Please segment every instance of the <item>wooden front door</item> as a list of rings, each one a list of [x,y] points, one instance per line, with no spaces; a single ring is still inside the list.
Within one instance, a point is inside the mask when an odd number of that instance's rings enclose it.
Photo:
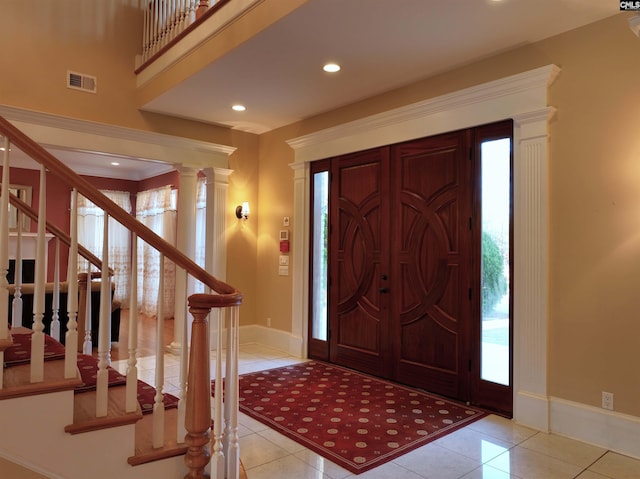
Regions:
[[[472,263],[471,234],[469,223],[471,215],[471,167],[468,132],[456,132],[399,145],[393,148],[393,176],[392,224],[393,240],[391,254],[393,286],[391,320],[395,345],[395,380],[451,397],[466,399],[468,392],[464,386],[468,384],[469,338],[471,327],[471,300],[470,296]]]
[[[393,377],[392,352],[393,343],[388,341],[392,333],[388,295],[384,289],[389,273],[389,249],[391,239],[389,235],[389,148],[385,147],[344,156],[332,164],[331,214],[330,249],[332,253],[329,264],[331,280],[329,318],[330,333],[329,338],[330,361],[385,378]]]
[[[398,145],[379,148],[340,157],[332,161],[330,292],[330,358],[332,362],[448,396],[464,399],[468,393],[463,386],[468,378],[469,342],[471,311],[469,292],[471,277],[471,235],[468,224],[471,212],[471,163],[469,159],[469,132],[457,132]]]

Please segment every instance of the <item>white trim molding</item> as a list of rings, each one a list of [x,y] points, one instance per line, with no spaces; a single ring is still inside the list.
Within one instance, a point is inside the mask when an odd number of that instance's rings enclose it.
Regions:
[[[260,325],[249,325],[240,327],[239,336],[239,340],[240,344],[250,344],[255,343],[267,346],[274,349],[281,351],[296,357],[301,357],[300,352],[303,346],[302,339],[300,336],[277,329],[265,327]]]
[[[583,404],[554,397],[550,397],[550,414],[551,432],[575,439],[635,458],[640,458],[640,443],[638,439],[640,435],[640,418]]]
[[[308,252],[309,230],[302,225],[309,225],[309,169],[302,166],[315,160],[508,119],[514,119],[514,206],[515,210],[514,267],[516,274],[514,281],[514,420],[542,431],[549,431],[549,401],[547,389],[547,262],[547,166],[548,120],[555,110],[547,105],[547,89],[561,71],[555,64],[539,68],[378,114],[290,140],[288,144],[295,150],[294,224],[301,230],[295,236],[302,239],[292,253],[294,267],[292,282],[294,288],[292,314],[294,337],[301,333],[303,353],[307,350],[306,332],[308,320]]]
[[[109,155],[136,160],[147,161],[151,172],[146,177],[158,175],[179,166],[184,166],[200,169],[209,167],[228,168],[228,158],[236,149],[235,147],[158,133],[66,117],[4,105],[0,105],[0,115],[8,120],[27,135],[44,147],[78,152]],[[92,174],[88,171],[75,171],[80,174]],[[105,172],[104,176],[111,176],[115,172],[111,168],[110,175]],[[160,164],[164,170],[158,168]]]

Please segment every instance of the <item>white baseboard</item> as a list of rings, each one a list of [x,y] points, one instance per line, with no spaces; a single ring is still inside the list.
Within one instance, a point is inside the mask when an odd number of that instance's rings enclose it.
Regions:
[[[640,418],[558,398],[550,397],[550,418],[551,432],[578,440],[636,458],[640,458]]]
[[[519,424],[530,427],[543,432],[549,432],[549,397],[543,396],[525,391],[518,391],[514,398],[514,405],[513,418]]]
[[[239,327],[239,344],[256,343],[285,352],[297,358],[305,358],[306,354],[302,337],[295,336],[291,333],[276,329],[257,325],[249,325]],[[215,350],[216,340],[216,332],[212,330],[210,340],[210,348]],[[226,328],[223,332],[223,347],[226,347]]]
[[[303,338],[281,330],[266,327],[258,325],[240,326],[239,337],[240,344],[247,343],[257,343],[275,349],[286,352],[298,358],[302,358],[306,357],[306,352],[303,348]]]

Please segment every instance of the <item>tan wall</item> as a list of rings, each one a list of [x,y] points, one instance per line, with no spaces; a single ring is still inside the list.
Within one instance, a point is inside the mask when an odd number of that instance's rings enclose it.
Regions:
[[[0,42],[2,49],[3,72],[0,76],[0,103],[65,116],[209,141],[225,143],[229,137],[229,130],[196,122],[171,118],[161,115],[141,112],[137,108],[137,91],[134,71],[136,54],[141,53],[142,35],[142,16],[138,7],[138,0],[61,0],[32,3],[21,0],[3,0],[0,21]],[[93,94],[66,88],[67,70],[97,77],[97,93]]]
[[[552,63],[562,68],[562,73],[549,90],[549,104],[558,108],[557,116],[550,122],[549,161],[549,340],[549,395],[600,407],[602,390],[615,393],[615,410],[640,417],[640,383],[636,379],[640,354],[638,346],[640,307],[640,134],[639,126],[640,108],[640,41],[628,28],[625,13],[579,29],[535,44],[525,46],[351,106],[301,122],[261,136],[260,202],[269,201],[278,212],[262,213],[258,246],[259,323],[264,324],[264,315],[278,316],[277,327],[290,330],[290,304],[273,300],[279,290],[290,290],[291,281],[278,277],[272,240],[278,229],[281,212],[292,211],[291,170],[287,165],[293,161],[293,151],[278,142],[386,110]]]
[[[233,144],[239,148],[230,158],[229,167],[234,171],[229,180],[227,215],[227,282],[237,288],[243,293],[244,297],[240,312],[240,325],[254,324],[256,320],[257,294],[256,270],[257,252],[257,237],[261,220],[262,209],[258,195],[258,137],[254,135],[244,135],[238,132],[234,132]],[[239,220],[235,214],[235,207],[244,201],[250,202],[251,214],[247,221]]]
[[[202,123],[142,112],[137,109],[137,91],[134,71],[136,54],[141,53],[142,19],[138,9],[139,0],[60,0],[40,2],[36,5],[22,0],[2,0],[0,19],[0,57],[4,66],[0,79],[0,104],[102,123],[190,138],[237,147],[237,151],[230,157],[230,168],[235,170],[230,179],[229,208],[230,243],[228,250],[228,280],[245,294],[246,299],[241,311],[241,321],[244,325],[255,321],[256,242],[255,231],[257,221],[248,222],[244,231],[236,231],[237,223],[231,207],[241,198],[247,198],[255,204],[257,196],[257,136]],[[66,88],[67,69],[97,77],[97,94],[92,94]]]

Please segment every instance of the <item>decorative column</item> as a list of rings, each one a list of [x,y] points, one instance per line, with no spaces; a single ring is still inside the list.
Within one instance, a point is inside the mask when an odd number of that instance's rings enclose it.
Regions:
[[[310,199],[309,194],[309,163],[295,163],[290,165],[294,172],[294,211],[292,251],[292,259],[293,265],[292,272],[294,280],[292,282],[292,322],[291,326],[292,336],[292,341],[297,344],[290,344],[290,351],[298,357],[307,357],[308,299],[309,289],[306,281],[298,281],[297,278],[308,278],[309,258],[309,219],[308,215]]]
[[[227,226],[226,222],[227,216],[227,201],[229,178],[233,170],[222,168],[207,168],[201,171],[206,175],[206,235],[205,270],[212,275],[222,281],[226,281],[227,257],[226,234]],[[218,322],[224,323],[225,308],[214,308],[211,313],[210,320],[211,325],[210,332],[210,343],[213,348],[218,343],[216,336],[218,328]]]
[[[548,120],[556,110],[551,107],[514,116],[514,257],[518,259],[518,267],[514,268],[514,283],[520,294],[514,294],[514,315],[517,319],[514,325],[514,417],[518,422],[533,426],[542,431],[549,431],[549,401],[547,387],[547,304],[548,290],[547,267],[547,234],[548,212],[547,200]]]
[[[193,168],[179,167],[180,183],[178,194],[177,217],[177,231],[176,248],[193,260],[195,256],[195,214],[196,192],[196,180],[197,172]],[[185,270],[176,265],[175,305],[174,320],[174,339],[169,347],[171,351],[177,354],[182,350],[182,344],[186,344],[187,318],[187,276]]]

